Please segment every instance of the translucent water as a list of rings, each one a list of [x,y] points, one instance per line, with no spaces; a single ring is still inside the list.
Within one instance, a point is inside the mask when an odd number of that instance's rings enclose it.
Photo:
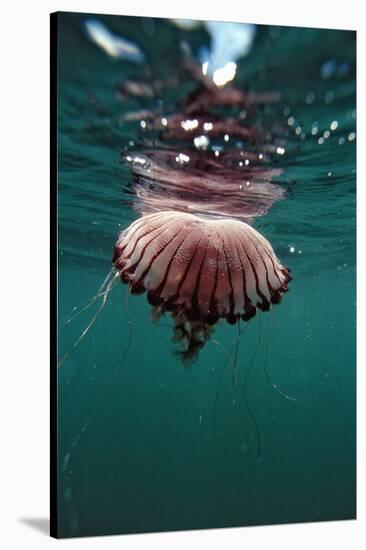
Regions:
[[[281,261],[292,268],[291,290],[277,308],[250,321],[238,340],[238,329],[222,322],[194,365],[186,369],[172,352],[170,321],[162,318],[160,326],[152,323],[146,296],[126,296],[126,287],[119,283],[112,290],[106,305],[90,331],[59,368],[59,535],[74,536],[344,519],[355,518],[355,126],[355,34],[351,32],[257,26],[252,52],[239,63],[235,85],[257,91],[281,91],[280,103],[260,109],[257,122],[271,125],[274,134],[284,140],[285,155],[278,154],[278,165],[285,170],[279,179],[289,192],[285,200],[279,201],[253,225],[270,240]],[[96,311],[97,304],[67,324],[76,307],[84,306],[95,294],[111,268],[112,251],[118,233],[138,216],[131,206],[131,169],[120,161],[121,152],[141,150],[148,136],[138,121],[125,122],[125,113],[159,107],[170,113],[193,86],[187,75],[179,73],[180,41],[189,43],[194,54],[210,39],[202,28],[187,32],[164,20],[99,17],[109,28],[139,46],[147,58],[143,65],[112,58],[86,37],[83,15],[62,14],[59,19],[59,170],[58,193],[59,247],[59,357],[70,350]],[[167,79],[177,77],[180,85],[162,90],[159,98],[121,98],[115,91],[122,80]],[[239,342],[236,376],[241,386],[236,385],[232,367]],[[262,454],[257,459],[258,427]],[[287,398],[269,383],[270,379]]]

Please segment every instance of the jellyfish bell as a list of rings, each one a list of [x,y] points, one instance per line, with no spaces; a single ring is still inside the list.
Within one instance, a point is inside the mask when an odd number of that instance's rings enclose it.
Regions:
[[[270,244],[260,233],[244,222],[229,218],[212,219],[194,214],[171,211],[143,215],[120,234],[115,247],[113,262],[122,282],[128,284],[133,295],[146,292],[155,317],[168,313],[173,317],[174,340],[181,344],[182,359],[194,359],[209,338],[216,323],[222,318],[232,325],[241,319],[247,321],[255,315],[257,310],[268,311],[272,305],[280,302],[282,294],[288,290],[287,284],[291,279],[288,269],[279,262]]]

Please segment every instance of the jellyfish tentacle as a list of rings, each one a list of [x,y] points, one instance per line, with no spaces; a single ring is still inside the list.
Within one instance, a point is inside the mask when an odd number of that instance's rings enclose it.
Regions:
[[[213,343],[223,351],[226,355],[227,356],[229,352],[227,350],[223,344],[216,339],[215,338],[211,338],[211,342]]]
[[[73,350],[75,350],[84,338],[91,328],[99,316],[101,312],[105,306],[110,292],[115,285],[119,277],[119,273],[117,272],[112,279],[108,284],[104,293],[102,294],[103,298],[96,312],[75,342],[73,344],[69,351],[61,358],[58,364],[58,367],[61,367],[65,360],[69,357]]]
[[[235,347],[235,344],[233,345],[226,359],[221,372],[218,384],[216,391],[215,396],[213,411],[213,426],[215,430],[217,428],[216,415],[217,408],[219,396],[220,391],[224,376],[225,373],[228,366],[231,355]]]
[[[261,439],[259,425],[254,413],[249,403],[248,399],[247,390],[247,386],[249,378],[254,362],[254,360],[261,344],[262,339],[261,328],[260,316],[259,314],[258,330],[258,334],[257,341],[249,362],[244,378],[242,386],[242,392],[247,410],[249,415],[253,422],[255,429],[257,444],[257,451],[256,456],[258,460],[260,459],[262,454],[261,445]]]
[[[126,359],[130,349],[133,335],[132,326],[128,300],[128,288],[126,288],[126,307],[128,330],[128,337],[125,349],[120,361],[110,377],[105,384],[97,399],[97,405],[99,405],[104,397],[107,390],[114,380],[122,367]],[[62,471],[66,471],[75,449],[93,421],[98,410],[93,411],[74,438],[70,446],[68,451],[64,456],[62,463]]]
[[[193,393],[195,397],[198,415],[199,420],[199,424],[202,425],[203,421],[202,409],[200,405],[198,391],[196,380],[194,377],[193,369],[191,368],[188,369],[191,375],[191,380],[193,388]]]
[[[235,352],[238,346],[238,338],[241,338],[247,328],[245,326],[242,331],[238,332],[237,338],[235,342],[230,351],[231,352],[226,352],[227,356],[222,370],[220,376],[218,385],[216,390],[213,411],[213,425],[215,429],[217,427],[216,418],[216,413],[218,402],[219,395],[224,376],[224,375],[229,364],[230,358],[233,352]],[[235,365],[236,365],[237,359],[233,361]],[[238,389],[240,386],[239,382],[237,382]]]
[[[237,370],[238,359],[239,355],[240,344],[241,336],[242,336],[240,326],[240,319],[238,319],[237,323],[238,331],[236,339],[234,354],[234,359],[232,368],[233,374],[232,372],[233,382],[234,386],[238,387],[239,385]]]
[[[73,308],[73,311],[77,311],[63,324],[62,328],[65,328],[67,326],[76,318],[82,313],[91,307],[97,300],[97,299],[103,297],[105,292],[104,288],[107,284],[108,281],[113,273],[116,271],[113,267],[104,279],[102,284],[96,293],[83,307],[77,306]],[[79,310],[78,307],[81,307]]]

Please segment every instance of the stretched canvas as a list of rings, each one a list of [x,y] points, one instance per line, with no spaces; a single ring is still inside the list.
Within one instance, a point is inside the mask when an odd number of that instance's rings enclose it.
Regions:
[[[51,14],[52,323],[51,406],[51,534],[56,538],[354,519],[356,512],[355,363],[356,35],[354,31],[256,25],[251,23],[163,19],[75,13]]]

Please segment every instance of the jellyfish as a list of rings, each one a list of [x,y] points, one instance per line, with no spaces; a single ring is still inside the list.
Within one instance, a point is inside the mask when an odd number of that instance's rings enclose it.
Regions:
[[[153,309],[153,317],[157,319],[166,312],[171,315],[173,322],[173,340],[179,345],[178,352],[185,362],[195,359],[211,335],[216,324],[222,319],[233,325],[241,320],[248,321],[256,314],[257,310],[268,311],[273,304],[278,304],[286,291],[291,277],[288,269],[279,262],[269,242],[254,228],[242,221],[228,218],[213,219],[200,215],[174,211],[164,211],[141,216],[119,235],[114,251],[113,264],[122,282],[129,285],[132,295],[147,292],[147,298]]]

